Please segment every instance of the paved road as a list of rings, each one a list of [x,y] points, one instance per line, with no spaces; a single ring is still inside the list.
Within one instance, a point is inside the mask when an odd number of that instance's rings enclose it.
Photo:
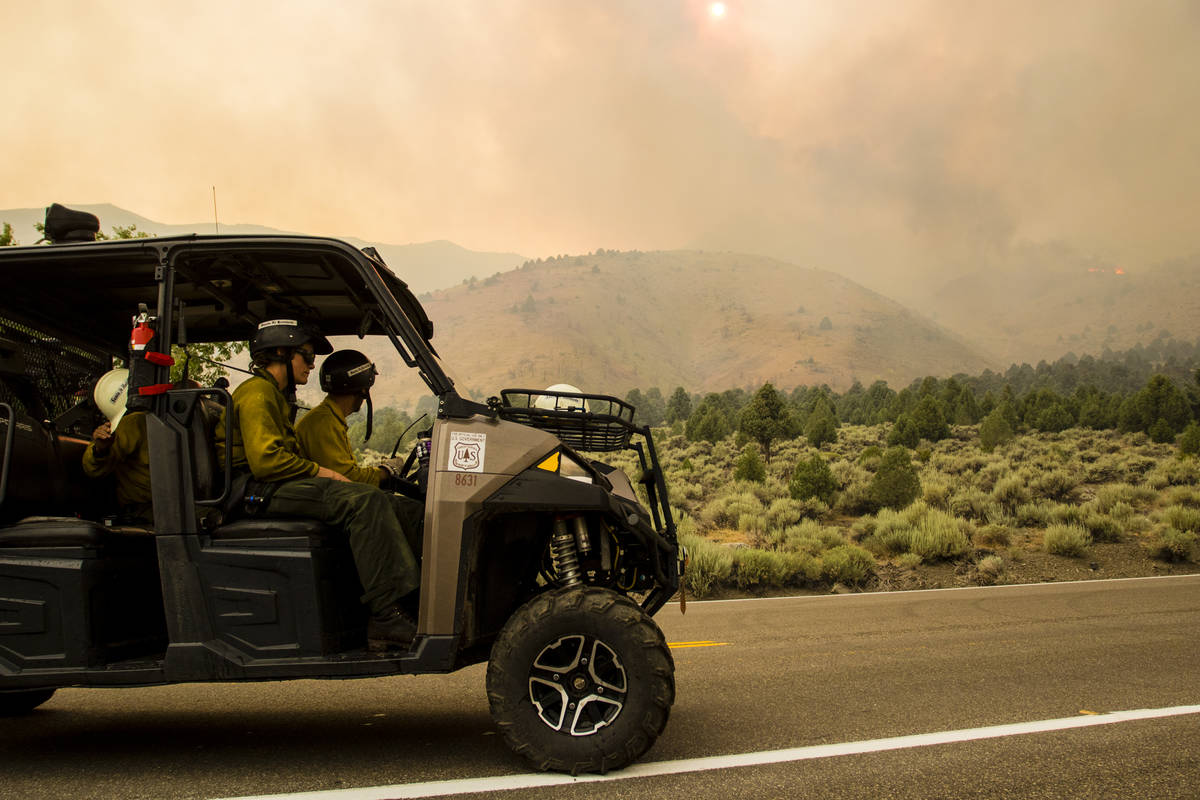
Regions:
[[[678,696],[667,731],[643,762],[654,763],[1086,716],[1124,710],[1172,708],[1200,704],[1200,575],[1176,578],[691,604],[685,617],[670,605],[657,617],[670,642],[717,641],[728,645],[676,649]],[[222,797],[311,791],[509,775],[526,772],[492,730],[483,690],[484,670],[480,665],[455,674],[356,681],[174,686],[127,690],[64,690],[33,715],[0,723],[0,798]],[[663,797],[841,798],[1090,797],[1193,798],[1200,796],[1200,713],[1156,719],[790,762],[461,797],[582,798],[654,798]]]

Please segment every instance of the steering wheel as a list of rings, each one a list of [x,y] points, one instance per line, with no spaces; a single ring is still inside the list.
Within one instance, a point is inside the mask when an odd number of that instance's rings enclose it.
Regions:
[[[402,467],[399,475],[390,475],[381,482],[381,488],[398,493],[419,501],[424,502],[426,496],[425,481],[417,460],[420,443],[418,442],[409,453]]]

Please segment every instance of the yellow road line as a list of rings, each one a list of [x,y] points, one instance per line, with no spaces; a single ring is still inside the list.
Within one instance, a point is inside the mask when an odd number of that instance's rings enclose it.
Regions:
[[[725,646],[730,643],[724,642],[698,641],[693,642],[684,642],[668,643],[668,647],[672,649]]]

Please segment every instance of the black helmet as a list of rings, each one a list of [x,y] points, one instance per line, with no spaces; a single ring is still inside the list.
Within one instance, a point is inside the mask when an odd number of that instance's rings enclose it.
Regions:
[[[367,391],[374,385],[377,369],[364,353],[354,350],[340,350],[331,355],[323,361],[319,375],[320,388],[327,393],[338,394],[352,394]]]
[[[250,356],[277,348],[297,348],[307,343],[312,342],[316,355],[326,355],[333,352],[332,345],[316,328],[292,319],[276,319],[262,322],[249,341]]]

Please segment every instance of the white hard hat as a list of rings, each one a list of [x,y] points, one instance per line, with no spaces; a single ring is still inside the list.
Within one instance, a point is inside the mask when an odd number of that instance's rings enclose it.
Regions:
[[[536,408],[547,410],[574,411],[585,411],[586,407],[584,398],[576,396],[555,396],[542,394],[538,396],[533,403]],[[573,385],[562,383],[549,386],[544,391],[564,394],[582,394],[581,390]]]
[[[97,382],[93,392],[93,398],[96,405],[109,421],[111,430],[115,432],[119,423],[125,414],[127,409],[126,405],[129,382],[129,370],[122,368],[112,370],[104,374]]]

